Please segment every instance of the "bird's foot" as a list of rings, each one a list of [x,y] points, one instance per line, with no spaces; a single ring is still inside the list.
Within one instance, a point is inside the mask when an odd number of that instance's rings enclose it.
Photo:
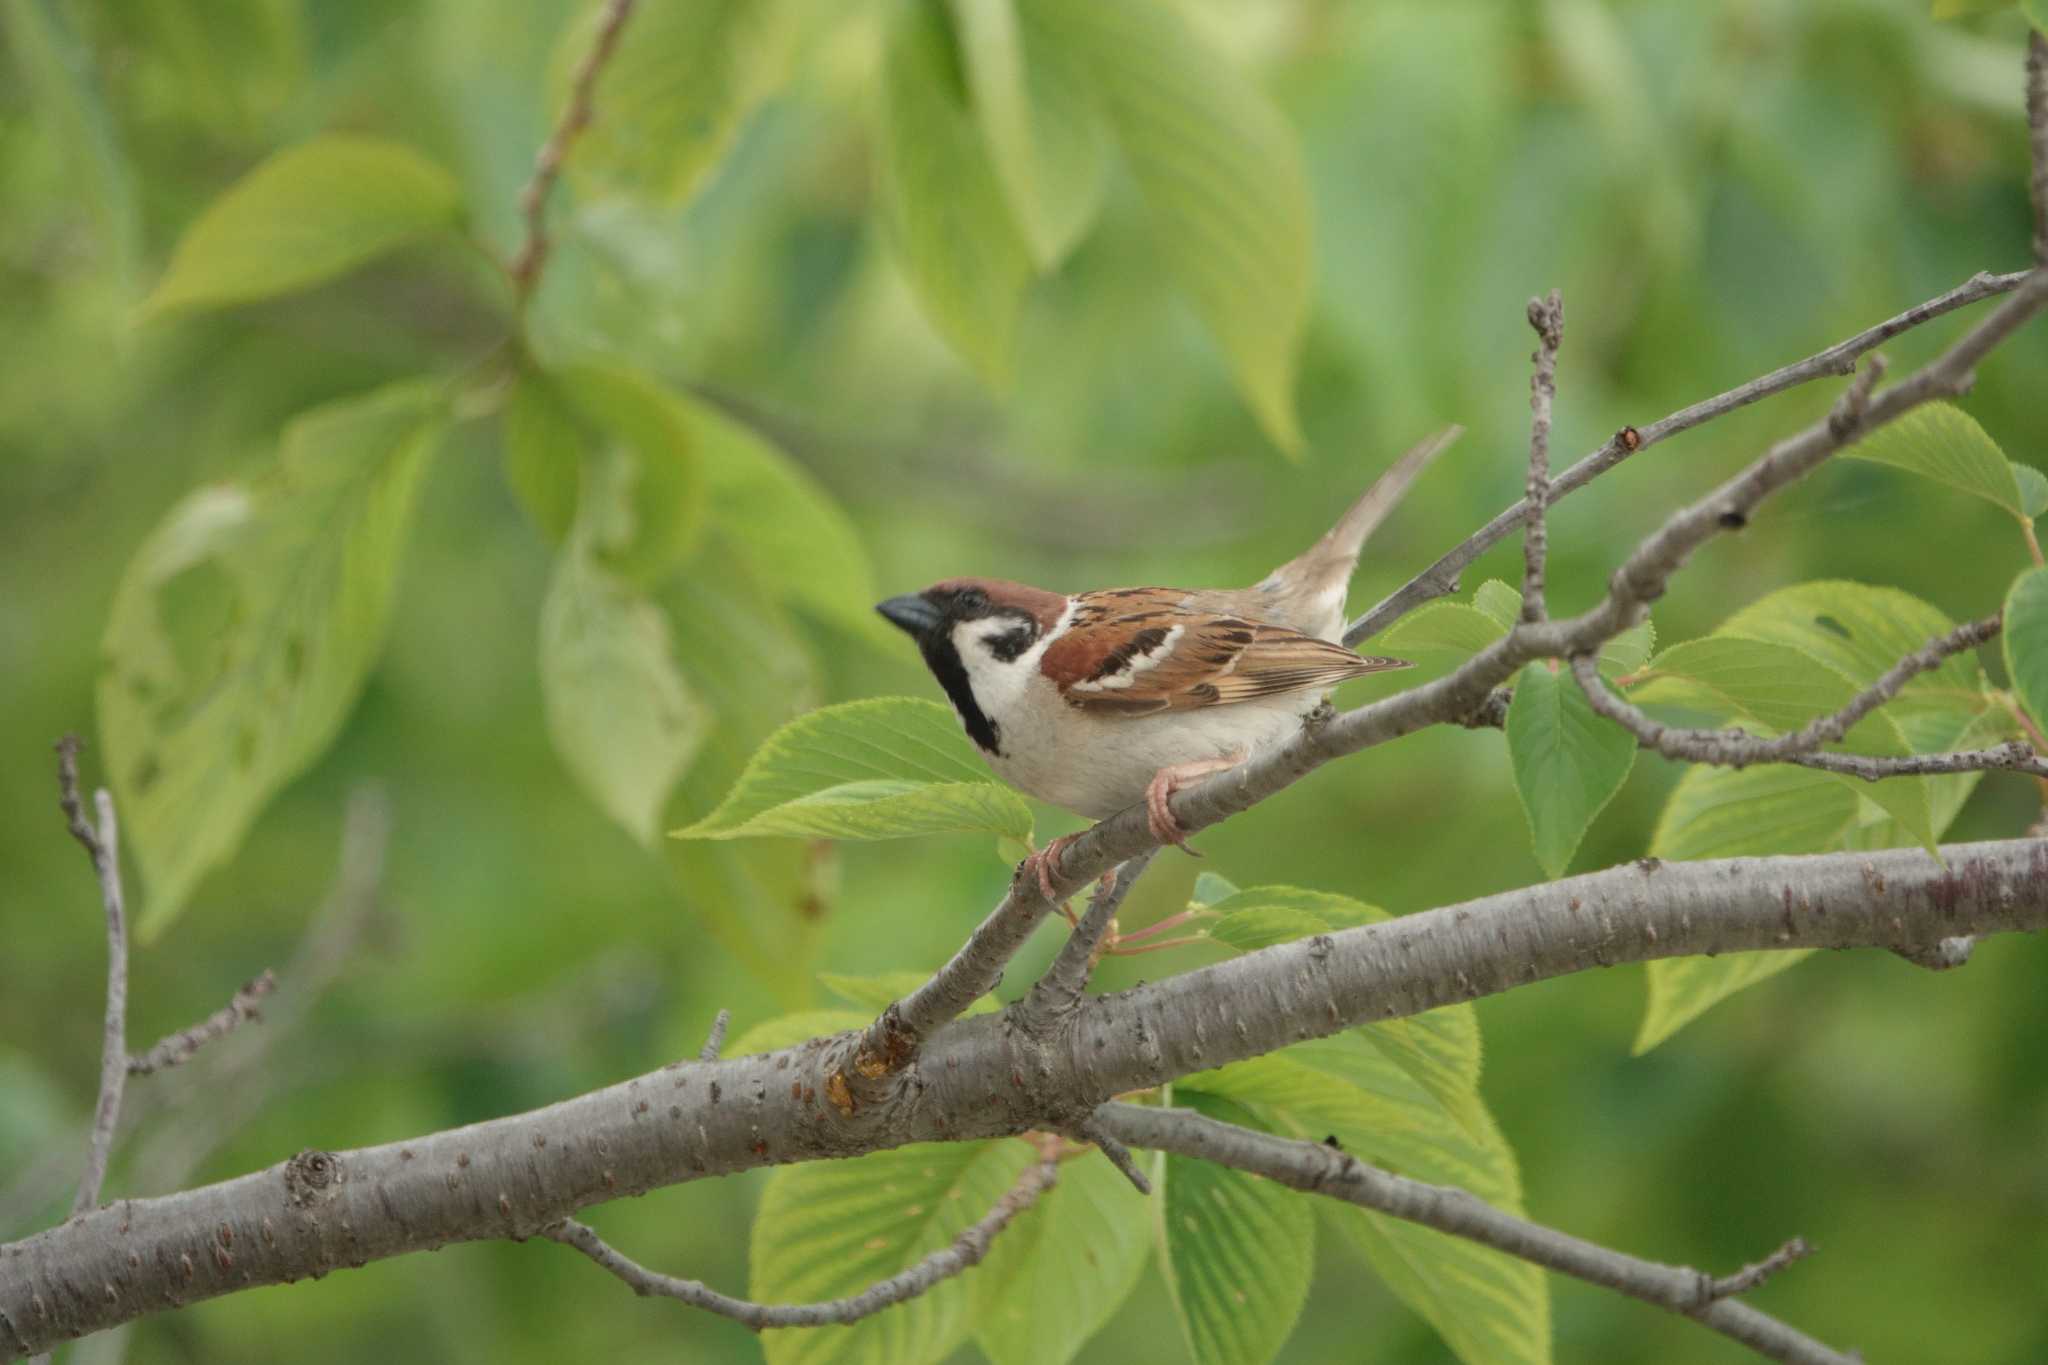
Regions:
[[[1186,843],[1187,832],[1170,808],[1171,796],[1200,779],[1233,768],[1246,760],[1246,750],[1240,749],[1231,756],[1172,765],[1159,769],[1148,785],[1145,794],[1149,830],[1163,844],[1171,844],[1194,856],[1201,856]]]
[[[1079,837],[1076,833],[1056,837],[1043,848],[1035,851],[1020,863],[1017,875],[1033,877],[1041,893],[1072,924],[1077,923],[1076,917],[1065,903],[1065,899],[1057,895],[1053,882],[1065,849]]]

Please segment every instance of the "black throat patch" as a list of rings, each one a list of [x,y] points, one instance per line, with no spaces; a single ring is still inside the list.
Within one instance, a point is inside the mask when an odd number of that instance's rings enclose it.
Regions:
[[[929,669],[942,687],[958,713],[969,736],[982,750],[993,756],[1000,756],[1000,726],[981,710],[973,694],[966,669],[948,632],[934,631],[920,639],[920,648]]]

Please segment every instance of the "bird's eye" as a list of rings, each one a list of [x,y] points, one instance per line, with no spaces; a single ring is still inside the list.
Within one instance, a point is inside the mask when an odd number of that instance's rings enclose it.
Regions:
[[[1030,647],[1035,634],[1029,627],[1020,625],[1009,630],[984,637],[983,642],[989,653],[1000,662],[1012,662]]]

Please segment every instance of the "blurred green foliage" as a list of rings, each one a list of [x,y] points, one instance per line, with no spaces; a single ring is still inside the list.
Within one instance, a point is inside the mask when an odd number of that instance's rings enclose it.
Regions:
[[[496,415],[452,423],[425,472],[401,471],[410,535],[361,687],[248,742],[283,755],[240,849],[192,886],[183,918],[135,956],[132,1041],[180,1027],[292,952],[329,877],[347,792],[379,778],[397,819],[386,886],[393,924],[272,1057],[273,1098],[192,1175],[225,1177],[301,1148],[380,1141],[537,1104],[693,1051],[717,1007],[751,1023],[832,1003],[814,977],[933,967],[996,898],[1008,874],[983,833],[877,845],[635,840],[709,815],[766,733],[822,701],[933,692],[916,659],[860,613],[864,597],[973,571],[1060,586],[1247,582],[1301,546],[1397,449],[1448,420],[1472,429],[1369,548],[1353,601],[1373,601],[1520,493],[1526,417],[1526,297],[1557,284],[1569,310],[1554,447],[1560,460],[2028,253],[2016,14],[1937,25],[1909,0],[1550,0],[1522,5],[1192,0],[1173,42],[1229,55],[1203,88],[1280,110],[1236,156],[1308,197],[1255,258],[1282,264],[1298,239],[1313,267],[1234,294],[1175,248],[1211,231],[1155,123],[1182,62],[1073,115],[1070,71],[1018,85],[998,60],[929,72],[974,90],[987,146],[1038,148],[985,166],[911,165],[876,92],[926,13],[895,2],[643,6],[553,213],[558,246],[527,318],[533,349],[566,384],[503,370],[520,191],[589,31],[587,7],[547,1],[0,0],[0,668],[8,701],[0,835],[10,887],[0,907],[0,1170],[68,1158],[24,1232],[63,1207],[96,1071],[102,945],[89,874],[58,824],[47,744],[69,729],[118,745],[94,702],[122,575],[177,506],[263,481],[295,417],[421,375],[504,380]],[[1998,941],[1939,979],[1873,953],[1815,959],[1738,997],[1644,1058],[1627,1055],[1644,1009],[1638,970],[1575,978],[1480,1002],[1488,1102],[1517,1154],[1532,1215],[1632,1252],[1726,1270],[1801,1232],[1824,1251],[1757,1296],[1804,1329],[1887,1358],[1993,1363],[2047,1358],[2048,1074],[2042,944]],[[558,1247],[483,1245],[217,1301],[141,1324],[130,1359],[564,1359],[618,1352],[751,1362],[762,1346],[735,1324],[640,1300]],[[1500,735],[1441,731],[1336,766],[1201,840],[1215,871],[1416,909],[1540,878]],[[2007,509],[1867,462],[1837,463],[1704,552],[1657,611],[1664,641],[1691,640],[1777,587],[1827,578],[1896,586],[1958,621],[1994,610],[2028,556]],[[394,246],[361,271],[274,302],[157,317],[207,283],[174,268],[178,243],[251,168],[322,133],[409,150],[452,173],[465,212],[455,233],[430,172],[302,282]],[[1834,397],[1817,384],[1654,449],[1553,514],[1552,605],[1584,604],[1634,537]],[[551,605],[573,592],[621,622],[581,678],[677,660],[676,693],[635,722],[648,775],[621,787],[563,765],[549,736],[620,716],[568,716],[540,646]],[[1285,1360],[1441,1361],[1442,1341],[1380,1285],[1367,1241],[1328,1237]],[[739,1291],[760,1174],[663,1192],[591,1219],[642,1260]],[[1553,1279],[1557,1359],[1732,1360],[1693,1325]],[[2048,465],[2048,335],[2036,325],[1986,365],[1965,409],[2021,465]],[[1040,204],[996,263],[927,254],[989,244],[891,205],[914,174],[958,176],[962,205]],[[1570,857],[1583,870],[1644,853],[1678,769],[1641,758]],[[664,448],[678,427],[700,457],[672,483],[564,487],[548,451]],[[1149,1359],[1178,1334],[1158,1260],[1081,1360]],[[2031,783],[1994,774],[1968,795],[1949,838],[2009,836],[2039,808]],[[1185,902],[1193,865],[1162,859],[1126,918],[1141,923]],[[294,676],[289,642],[246,624],[251,687]],[[627,370],[659,376],[675,403],[582,397]],[[1105,987],[1214,957],[1195,949],[1103,969]],[[1961,323],[1936,323],[1886,348],[1897,367],[1928,357]],[[1122,72],[1115,25],[1096,19],[1095,79]],[[196,611],[175,637],[233,640],[237,625]],[[1087,28],[1092,8],[1060,1],[1032,13]],[[1056,937],[1046,933],[1009,977],[1027,982]],[[154,1193],[118,1159],[110,1193]],[[1515,575],[1511,545],[1468,577]]]

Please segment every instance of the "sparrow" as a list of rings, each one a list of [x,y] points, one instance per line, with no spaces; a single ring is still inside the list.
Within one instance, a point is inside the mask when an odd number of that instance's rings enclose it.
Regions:
[[[911,636],[969,736],[998,777],[1028,795],[1096,821],[1143,800],[1153,837],[1193,853],[1168,802],[1176,792],[1285,743],[1337,685],[1354,677],[1411,666],[1401,659],[1360,655],[1341,643],[1348,586],[1364,543],[1424,469],[1462,430],[1452,426],[1404,453],[1311,548],[1245,589],[1117,588],[1066,594],[995,578],[954,578],[878,603],[877,612]],[[1066,834],[1025,860],[1049,901],[1060,854],[1077,835]]]

